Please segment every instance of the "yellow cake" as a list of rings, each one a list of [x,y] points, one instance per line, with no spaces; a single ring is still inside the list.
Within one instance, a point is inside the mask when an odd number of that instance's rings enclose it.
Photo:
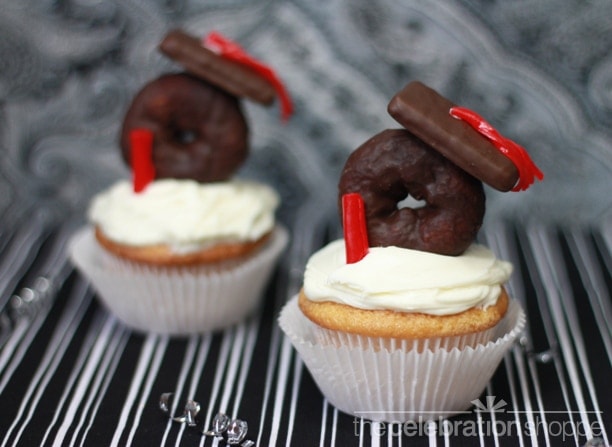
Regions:
[[[315,302],[308,299],[302,290],[299,295],[299,306],[305,316],[318,325],[328,329],[340,331],[371,337],[393,338],[400,339],[420,339],[434,337],[444,337],[466,335],[486,330],[496,325],[506,313],[508,306],[508,294],[504,290],[494,305],[486,308],[475,307],[457,314],[438,316],[415,312],[410,313],[387,310],[368,310],[355,308],[350,306],[329,301]]]

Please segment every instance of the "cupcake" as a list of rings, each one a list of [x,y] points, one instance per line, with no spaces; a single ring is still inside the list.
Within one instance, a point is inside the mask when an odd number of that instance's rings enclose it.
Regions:
[[[251,181],[231,180],[226,182],[204,183],[183,179],[161,179],[153,182],[142,193],[134,193],[132,185],[129,181],[120,181],[94,197],[88,212],[89,221],[93,224],[96,240],[106,250],[122,259],[154,266],[173,267],[226,263],[243,259],[265,246],[272,236],[275,224],[275,211],[279,203],[279,196],[270,186]]]
[[[182,48],[175,60],[185,66],[186,72],[165,74],[149,82],[136,94],[125,115],[120,138],[122,158],[132,167],[132,180],[120,180],[92,198],[87,214],[89,224],[75,235],[70,246],[71,258],[79,270],[90,279],[102,303],[124,323],[135,330],[175,335],[185,335],[223,329],[244,319],[258,308],[263,290],[288,239],[287,231],[275,221],[275,212],[280,202],[279,194],[268,185],[235,177],[236,172],[248,157],[248,126],[241,108],[240,98],[245,97],[269,105],[283,85],[268,78],[274,73],[266,67],[264,77],[254,69],[226,58],[223,53],[229,46],[234,56],[239,50],[243,60],[254,61],[234,43],[214,34],[215,51],[208,49],[196,39],[180,31],[172,31],[164,38],[161,48]]]
[[[282,310],[278,320],[327,400],[343,412],[375,421],[394,422],[437,420],[467,410],[481,394],[506,353],[523,328],[525,319],[520,304],[509,296],[503,285],[512,273],[512,264],[497,258],[488,248],[475,242],[485,214],[484,182],[502,191],[522,190],[543,176],[521,147],[500,135],[471,110],[457,107],[424,84],[414,81],[392,98],[388,111],[405,128],[386,130],[368,140],[348,157],[339,182],[339,202],[344,235],[313,254],[307,262],[302,289]]]

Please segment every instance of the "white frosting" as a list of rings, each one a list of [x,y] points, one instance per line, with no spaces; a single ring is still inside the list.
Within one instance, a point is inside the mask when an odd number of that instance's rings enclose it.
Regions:
[[[463,254],[456,257],[394,247],[371,247],[368,253],[361,261],[351,264],[345,263],[345,245],[343,240],[336,240],[312,255],[307,264],[304,277],[304,292],[312,301],[332,301],[364,309],[387,309],[397,311],[426,313],[436,315],[455,314],[477,306],[486,307],[495,303],[501,292],[501,286],[509,277],[512,271],[512,264],[496,258],[492,252],[482,245],[474,244]]]
[[[274,213],[279,203],[279,196],[272,188],[259,183],[237,180],[225,182],[203,184],[190,180],[162,179],[150,183],[142,193],[134,193],[132,184],[128,181],[120,181],[93,198],[88,215],[91,222],[99,227],[107,237],[117,242],[136,246],[166,244],[181,252],[194,250],[220,242],[236,242],[256,240],[273,229],[275,222]]]

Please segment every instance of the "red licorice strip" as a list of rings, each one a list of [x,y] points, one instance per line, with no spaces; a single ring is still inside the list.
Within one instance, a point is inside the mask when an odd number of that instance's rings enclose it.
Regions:
[[[269,67],[251,56],[236,43],[230,40],[217,32],[210,32],[203,40],[203,45],[212,51],[227,59],[247,67],[253,70],[267,80],[275,89],[279,98],[281,106],[281,117],[283,121],[287,121],[293,112],[293,105],[290,97],[284,85],[274,71]]]
[[[153,141],[153,132],[147,129],[133,129],[129,134],[131,153],[131,160],[134,192],[139,193],[145,189],[148,184],[154,180],[155,176],[155,170],[152,159]]]
[[[519,175],[519,179],[511,191],[521,191],[525,190],[533,183],[535,178],[541,180],[545,177],[541,171],[530,158],[526,150],[515,142],[503,136],[479,115],[475,112],[469,109],[462,107],[452,107],[449,112],[451,116],[464,121],[486,138],[503,154],[511,160],[517,168]]]
[[[368,253],[369,247],[366,224],[364,203],[363,199],[359,193],[350,193],[342,195],[342,201],[343,227],[346,251],[346,261],[348,264],[358,262]]]

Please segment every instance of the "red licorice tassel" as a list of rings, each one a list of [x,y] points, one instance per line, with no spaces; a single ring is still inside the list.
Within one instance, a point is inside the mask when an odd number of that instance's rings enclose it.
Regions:
[[[236,43],[217,32],[210,32],[203,40],[203,45],[223,57],[247,67],[256,72],[268,81],[273,86],[276,91],[280,101],[281,117],[283,121],[287,121],[293,112],[293,105],[290,97],[286,89],[281,81],[274,71],[269,67],[251,56]]]
[[[369,248],[365,215],[365,209],[363,199],[359,193],[349,193],[342,196],[342,207],[343,227],[346,251],[346,262],[350,264],[360,261],[368,252]]]
[[[140,193],[155,177],[155,170],[152,159],[153,141],[153,132],[147,129],[135,129],[130,132],[129,138],[130,142],[132,172],[134,193]]]
[[[513,162],[519,173],[519,180],[511,191],[521,191],[525,190],[533,183],[535,178],[541,180],[545,177],[542,172],[531,159],[526,150],[515,142],[502,136],[496,129],[475,112],[469,109],[462,107],[452,107],[449,112],[451,116],[464,121],[486,138],[501,152]]]

